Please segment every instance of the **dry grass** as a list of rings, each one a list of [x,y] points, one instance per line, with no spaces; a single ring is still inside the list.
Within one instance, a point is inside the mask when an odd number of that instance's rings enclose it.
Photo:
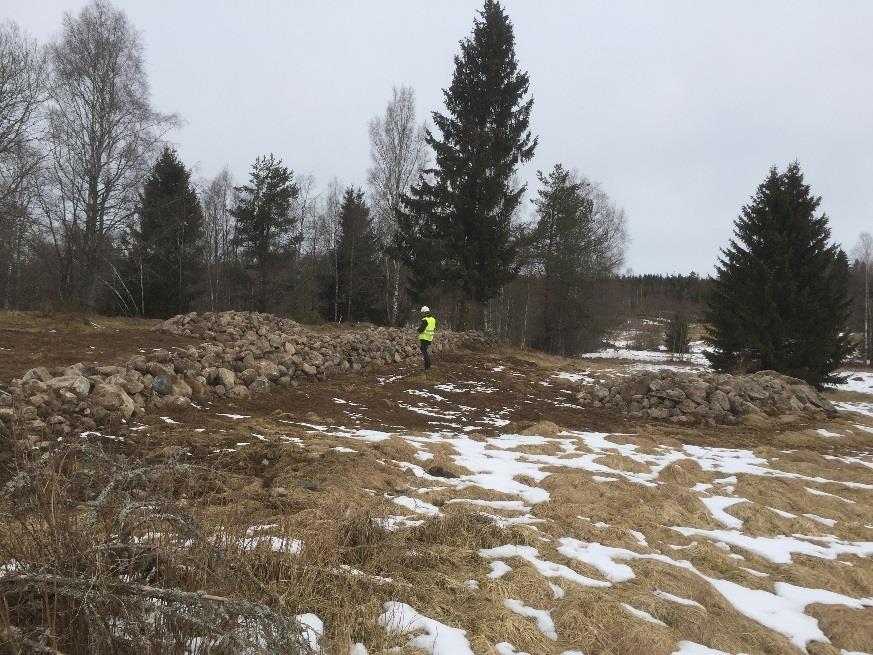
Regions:
[[[325,651],[346,654],[351,643],[364,642],[372,654],[404,647],[410,636],[388,634],[376,621],[386,601],[406,602],[429,617],[465,630],[475,653],[493,655],[495,643],[506,641],[533,655],[557,655],[565,650],[634,655],[673,653],[679,640],[687,639],[729,652],[797,655],[786,638],[737,612],[708,582],[687,570],[650,560],[628,561],[636,577],[602,590],[544,576],[520,557],[505,560],[512,570],[496,580],[478,550],[512,543],[536,548],[540,557],[596,579],[604,578],[597,569],[564,556],[557,549],[561,536],[690,561],[702,574],[771,592],[774,580],[861,597],[873,596],[871,559],[846,556],[830,560],[795,555],[792,566],[776,564],[737,547],[728,552],[706,538],[685,538],[669,526],[723,529],[690,488],[727,475],[703,471],[696,461],[682,458],[663,469],[654,488],[629,481],[595,482],[589,472],[553,466],[544,480],[527,482],[548,491],[552,499],[529,510],[541,523],[502,529],[485,515],[513,518],[525,512],[447,502],[452,499],[513,500],[517,497],[449,479],[472,473],[454,461],[457,451],[448,443],[417,443],[434,457],[423,461],[408,438],[428,436],[427,418],[411,417],[408,430],[376,443],[311,432],[284,420],[348,426],[348,419],[331,399],[339,395],[364,405],[369,427],[406,424],[398,410],[374,394],[372,379],[358,383],[314,386],[231,408],[253,418],[231,422],[208,411],[173,414],[181,424],[171,426],[147,417],[148,431],[127,434],[128,442],[111,444],[99,457],[73,448],[19,463],[21,470],[43,469],[24,490],[3,498],[0,563],[13,561],[64,579],[1,588],[9,609],[0,609],[0,652],[28,652],[27,639],[70,653],[102,652],[94,616],[126,615],[134,625],[148,626],[153,606],[143,602],[141,584],[172,592],[165,606],[185,609],[185,619],[165,622],[125,645],[117,637],[114,652],[174,652],[168,642],[197,634],[228,633],[231,621],[204,623],[210,608],[181,602],[197,591],[228,599],[237,613],[294,632],[293,616],[311,611],[326,622]],[[613,415],[601,426],[599,413],[562,410],[559,417],[545,403],[534,403],[503,430],[554,438],[563,430],[603,429],[626,433],[610,439],[653,455],[688,444],[750,449],[783,471],[838,480],[873,482],[868,467],[826,458],[871,450],[873,436],[852,426],[873,421],[852,415],[816,425],[807,419],[708,429],[629,421]],[[799,533],[870,542],[873,513],[870,491],[800,480],[739,474],[734,494],[750,501],[729,507],[728,513],[744,521],[743,533],[756,536]],[[508,352],[478,357],[475,367],[411,385],[474,379],[477,373],[503,363],[526,378],[489,372],[486,381],[502,391],[483,399],[466,394],[457,402],[507,407],[555,370],[577,370],[579,364],[537,354]],[[832,645],[812,644],[808,651],[822,655],[873,648],[873,609],[855,610],[837,606],[810,606]],[[551,612],[560,640],[547,639],[532,621],[505,608],[507,597]],[[390,500],[395,495],[413,496],[441,508],[440,516],[414,515]],[[243,547],[250,536],[301,540],[303,549],[296,555],[271,550],[269,542]],[[624,472],[645,472],[647,467],[623,455],[607,454],[596,461]],[[88,580],[95,592],[92,605],[68,592],[72,580]],[[511,449],[515,453],[562,455],[559,445],[552,443]],[[138,469],[153,472],[131,477],[99,501],[113,475]],[[422,525],[385,530],[384,518],[407,514]],[[622,602],[650,613],[668,627],[653,625],[628,614]],[[699,602],[704,608],[683,606],[655,596],[656,589]],[[404,461],[441,474],[423,479],[395,464]],[[800,516],[806,512],[837,520],[834,528]],[[814,431],[821,426],[847,436],[827,441]],[[805,487],[817,488],[845,499],[810,494]],[[797,519],[784,519],[767,507],[796,513]],[[556,599],[548,582],[558,584],[567,594]],[[648,546],[640,545],[631,530],[644,533]],[[288,436],[303,439],[303,447],[281,440]],[[496,434],[484,427],[476,441]],[[230,646],[209,652],[243,652]],[[769,574],[758,578],[741,567]],[[128,512],[129,503],[148,503]]]

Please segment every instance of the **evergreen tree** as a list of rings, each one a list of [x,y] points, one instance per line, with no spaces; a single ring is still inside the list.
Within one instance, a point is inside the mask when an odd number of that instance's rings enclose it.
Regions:
[[[379,245],[374,231],[370,210],[365,201],[363,191],[349,187],[344,193],[340,213],[340,233],[337,246],[338,297],[336,299],[338,306],[338,313],[345,321],[359,321],[366,320],[377,322],[383,319],[383,308],[379,300],[381,280],[381,273],[379,263]],[[337,288],[331,285],[331,291]]]
[[[301,239],[295,227],[297,218],[292,211],[292,202],[299,194],[299,189],[293,179],[293,172],[283,165],[281,160],[271,155],[256,158],[250,174],[249,184],[234,188],[240,194],[238,203],[231,213],[236,220],[235,242],[241,249],[255,273],[257,289],[255,299],[256,310],[262,312],[267,310],[274,274],[282,254],[291,255]]]
[[[583,297],[586,289],[586,277],[591,273],[590,242],[595,233],[592,227],[592,214],[593,202],[586,192],[586,183],[578,180],[558,163],[548,176],[538,171],[538,177],[542,185],[534,202],[539,220],[533,235],[534,244],[534,258],[541,264],[543,275],[543,337],[538,346],[549,352],[564,354],[572,347],[585,322]]]
[[[172,148],[166,147],[157,161],[144,185],[139,208],[139,229],[136,235],[140,262],[130,262],[139,271],[141,312],[146,316],[165,317],[189,311],[192,299],[196,293],[202,266],[202,243],[203,221],[201,206],[196,192],[191,182],[191,175]]]
[[[735,222],[734,238],[722,253],[707,306],[708,340],[713,349],[707,356],[714,367],[720,370],[733,369],[750,360],[754,367],[774,370],[821,385],[839,378],[833,374],[848,352],[847,324],[849,307],[847,299],[848,265],[845,253],[829,242],[830,231],[826,214],[815,215],[822,199],[811,195],[798,163],[794,161],[782,174],[774,167]]]
[[[459,295],[465,309],[467,301],[485,302],[515,276],[517,245],[511,222],[526,187],[514,185],[513,175],[518,165],[531,159],[538,141],[528,130],[533,99],[525,99],[529,86],[528,74],[519,70],[512,24],[497,0],[487,0],[474,23],[472,35],[461,42],[461,53],[454,58],[455,69],[451,85],[444,93],[447,114],[431,113],[440,137],[427,130],[426,141],[435,153],[435,166],[425,171],[405,198],[398,218],[397,253],[410,269],[410,291],[420,299],[429,287],[440,286]]]

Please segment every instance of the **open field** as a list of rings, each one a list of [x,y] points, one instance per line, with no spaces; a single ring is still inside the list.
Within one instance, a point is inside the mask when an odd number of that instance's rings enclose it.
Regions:
[[[808,417],[762,418],[739,426],[705,428],[629,420],[612,411],[580,409],[572,396],[581,381],[659,363],[625,359],[570,360],[507,349],[441,355],[427,375],[410,363],[344,375],[240,401],[152,411],[140,421],[66,439],[56,447],[63,456],[29,498],[6,496],[0,550],[1,574],[23,588],[10,598],[22,606],[0,612],[4,625],[22,625],[47,608],[40,602],[28,605],[26,587],[52,573],[52,594],[81,578],[96,579],[94,597],[112,588],[114,599],[171,588],[264,606],[313,626],[303,636],[331,655],[387,652],[498,655],[755,653],[832,655],[873,651],[873,386],[864,374],[828,396],[844,410],[833,421]],[[225,618],[176,626],[177,646],[156,652],[235,652],[214,634],[230,631]],[[43,640],[64,653],[108,652],[93,648],[96,628],[64,614],[62,601],[54,609],[55,634]],[[106,620],[104,639],[116,639],[117,652],[139,616],[127,604],[94,603],[129,620]],[[169,346],[167,338],[132,326],[115,334],[134,335],[130,348]],[[102,553],[123,544],[127,567],[105,567]],[[18,454],[18,472],[34,470],[40,454]],[[6,628],[7,652],[26,652]],[[45,341],[43,357],[65,356]]]

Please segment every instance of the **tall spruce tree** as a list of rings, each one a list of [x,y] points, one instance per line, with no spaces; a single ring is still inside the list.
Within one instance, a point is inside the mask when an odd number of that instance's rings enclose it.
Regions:
[[[707,306],[708,340],[713,349],[706,355],[716,369],[725,370],[747,367],[776,370],[820,386],[839,378],[833,374],[849,351],[847,331],[849,304],[847,299],[848,269],[846,254],[829,240],[831,235],[826,214],[815,215],[822,199],[811,195],[798,163],[794,161],[783,174],[773,167],[749,204],[744,206],[735,224],[734,237],[720,259]]]
[[[431,113],[439,136],[428,130],[425,140],[435,153],[435,167],[425,170],[404,201],[398,218],[397,253],[410,269],[410,291],[419,299],[436,286],[457,294],[462,304],[462,324],[468,300],[483,303],[495,296],[498,290],[515,276],[517,245],[511,221],[526,188],[513,183],[513,175],[518,165],[531,159],[537,144],[528,127],[533,100],[527,98],[529,79],[516,60],[513,25],[497,0],[486,0],[474,23],[472,34],[460,43],[461,53],[454,58],[455,70],[450,87],[443,92],[447,114]]]
[[[191,302],[197,291],[203,262],[202,251],[203,218],[199,199],[191,181],[191,175],[172,148],[166,146],[144,184],[139,209],[139,229],[136,235],[140,262],[130,262],[139,274],[141,311],[145,316],[164,317],[189,311]]]
[[[370,210],[365,201],[363,191],[349,187],[344,193],[340,213],[340,232],[337,248],[338,296],[337,300],[339,313],[346,321],[370,320],[376,322],[384,319],[384,304],[379,301],[379,292],[382,278],[379,263],[379,246],[374,230]]]
[[[298,197],[299,189],[293,180],[293,172],[283,165],[281,160],[271,155],[256,158],[252,167],[249,183],[235,188],[239,195],[238,205],[230,212],[236,220],[235,242],[241,249],[255,275],[255,309],[266,312],[273,283],[273,277],[282,254],[293,253],[301,237],[295,227],[297,218],[292,211],[292,201]]]

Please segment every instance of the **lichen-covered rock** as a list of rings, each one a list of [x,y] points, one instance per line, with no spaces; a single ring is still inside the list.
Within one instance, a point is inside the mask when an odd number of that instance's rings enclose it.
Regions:
[[[55,391],[68,390],[80,398],[86,397],[91,392],[91,383],[85,376],[72,374],[53,378],[46,381],[47,386]]]
[[[221,367],[217,371],[217,375],[218,383],[222,385],[226,389],[230,389],[234,387],[236,383],[236,377],[234,372],[227,368]]]

